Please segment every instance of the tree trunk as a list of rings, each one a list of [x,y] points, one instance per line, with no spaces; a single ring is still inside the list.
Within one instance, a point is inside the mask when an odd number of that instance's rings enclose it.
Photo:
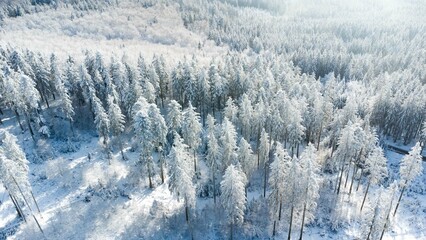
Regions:
[[[197,170],[197,160],[196,155],[196,151],[195,148],[193,153],[194,161],[194,171],[196,174]]]
[[[363,170],[361,167],[361,171],[360,176],[358,180],[356,191],[360,190],[359,189],[360,184],[363,173],[364,168]]]
[[[340,173],[341,173],[339,178],[337,190],[337,194],[341,193],[340,192],[341,184],[344,172],[344,164],[343,162],[341,169]]]
[[[276,220],[274,220],[273,229],[273,234],[271,235],[275,236],[276,230]]]
[[[351,162],[349,162],[349,166],[348,167],[346,176],[345,183],[344,187],[346,188],[347,187],[348,179],[349,179],[351,164],[352,166]]]
[[[288,240],[291,240],[291,236],[292,224],[293,216],[294,206],[291,207],[290,221],[288,235]]]
[[[38,204],[32,191],[31,190],[31,194],[34,202],[36,206],[39,213],[41,214],[41,212]]]
[[[260,154],[259,149],[260,145],[261,131],[261,127],[259,124],[257,132],[257,143],[256,147],[257,151],[257,162],[258,166],[257,166],[259,170],[260,164]]]
[[[189,207],[188,207],[186,199],[185,200],[185,212],[186,222],[189,223]]]
[[[362,212],[363,207],[367,196],[370,184],[370,182],[369,180],[366,190],[362,203],[360,210]]]
[[[21,129],[21,131],[24,131],[24,129],[21,122],[20,117],[20,116],[17,110],[14,110],[18,123]]]
[[[231,223],[230,226],[230,239],[233,240],[233,223]]]
[[[165,180],[164,173],[164,167],[163,156],[161,156],[160,159],[160,174],[162,183],[163,185]],[[160,153],[161,155],[163,154],[161,153]]]
[[[380,240],[382,240],[382,239],[384,235],[385,229],[386,231],[388,221],[390,216],[393,200],[394,193],[394,191],[392,194],[392,199],[390,203],[388,212],[385,222],[384,226],[382,230],[381,237],[380,235]],[[405,190],[405,185],[404,188]],[[396,214],[396,209],[395,212]],[[402,194],[401,195],[402,197]],[[399,205],[399,202],[398,203]]]
[[[260,162],[260,157],[259,146],[257,148],[257,167],[259,170]],[[259,142],[257,143],[259,144]]]
[[[75,136],[74,130],[73,126],[72,121],[73,120],[69,119],[70,129],[71,131],[73,136]]]
[[[305,200],[303,212],[302,217],[302,221],[300,235],[299,240],[302,240],[303,236],[304,224],[305,219],[306,207],[307,203],[306,205],[306,200]]]
[[[44,96],[44,94],[41,94],[41,95],[44,100],[46,104],[47,108],[50,108],[49,101],[48,103],[47,97]]]
[[[44,231],[42,230],[41,225],[40,225],[38,220],[37,219],[34,215],[35,214],[32,215],[39,229],[44,236]]]
[[[30,131],[31,136],[34,142],[36,141],[34,135],[33,129],[32,129],[30,121],[28,117],[29,116],[26,116],[26,120],[28,127]]]
[[[12,176],[12,178],[14,182],[18,188],[18,189],[22,196],[24,200],[27,205],[27,206],[31,212],[32,212],[32,211],[31,207],[24,194],[21,188],[15,178]]]
[[[148,170],[149,184],[149,188],[151,188],[152,190],[153,187],[151,170],[149,166],[148,165]]]
[[[399,206],[401,200],[404,192],[406,188],[407,182],[406,180],[405,183],[400,195],[396,206],[395,210],[393,214],[393,216],[395,216]]]
[[[123,149],[123,143],[121,137],[122,136],[117,136],[119,143],[120,152],[122,157],[123,162],[124,161],[126,160]]]
[[[279,213],[278,211],[279,216],[278,214],[278,220],[280,221],[281,220],[282,210],[282,197],[280,196]]]
[[[299,157],[299,151],[300,143],[297,143],[297,151],[296,156]]]
[[[265,159],[264,170],[264,185],[263,194],[264,198],[266,197],[266,193],[267,177],[267,162]]]
[[[9,193],[9,196],[12,201],[12,203],[13,203],[18,215],[18,217],[19,217],[25,220],[26,223],[26,220],[21,208],[20,207],[18,203],[14,197],[13,198],[12,194]]]
[[[213,192],[214,204],[216,204],[216,184],[215,180],[216,182],[215,175],[215,170],[213,166],[212,174],[213,176],[212,175],[213,183]]]
[[[354,181],[354,179],[356,175],[357,171],[358,173],[358,168],[356,164],[354,166],[353,173],[350,186],[349,195],[350,196],[351,194]]]
[[[323,125],[321,121],[320,129],[318,133],[317,144],[317,150],[319,150],[320,141],[321,137],[322,129],[322,125]]]
[[[374,220],[373,218],[373,222],[372,222],[367,236],[366,240],[369,240],[370,238],[371,233],[373,229],[374,224]]]

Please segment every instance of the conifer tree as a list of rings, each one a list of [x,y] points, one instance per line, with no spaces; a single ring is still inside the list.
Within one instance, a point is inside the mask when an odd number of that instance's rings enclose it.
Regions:
[[[229,121],[227,117],[225,117],[222,123],[221,128],[221,134],[220,138],[219,138],[222,150],[222,157],[223,165],[222,163],[223,171],[224,171],[228,165],[229,166],[237,157],[237,133],[236,133],[234,125]]]
[[[107,145],[109,140],[110,124],[110,120],[107,113],[102,105],[102,104],[100,100],[92,90],[91,96],[91,99],[93,110],[95,117],[94,122],[99,135],[103,137],[103,143],[106,147]]]
[[[240,105],[239,110],[239,114],[238,112],[240,123],[241,121],[241,132],[245,139],[250,140],[251,132],[251,124],[253,117],[253,111],[252,104],[247,94],[243,94]]]
[[[222,191],[221,199],[222,205],[225,211],[225,217],[227,222],[230,226],[230,238],[233,239],[234,227],[241,225],[244,221],[244,212],[246,208],[245,186],[247,180],[244,173],[242,172],[232,164],[227,167],[227,168],[224,174],[223,179],[221,182],[221,193]]]
[[[193,153],[194,169],[195,173],[197,170],[197,159],[196,152],[198,148],[201,143],[201,134],[202,126],[200,122],[200,118],[199,115],[192,106],[191,102],[189,102],[189,106],[185,109],[183,113],[182,130],[182,134],[185,142],[190,148]]]
[[[222,169],[221,161],[222,155],[221,149],[217,139],[216,138],[214,134],[209,134],[207,142],[207,152],[206,159],[209,167],[212,174],[213,194],[214,202],[216,205],[216,180],[217,172],[220,172],[220,169]]]
[[[382,147],[376,146],[366,159],[366,169],[369,173],[368,178],[368,182],[363,200],[361,206],[360,210],[362,211],[368,192],[371,184],[375,185],[380,183],[387,175],[388,171],[387,170],[387,160],[384,155]]]
[[[185,206],[185,217],[188,224],[190,220],[190,213],[189,211],[195,207],[195,200],[196,196],[195,191],[195,187],[192,180],[194,173],[193,169],[191,165],[191,157],[188,151],[188,146],[183,143],[183,139],[176,133],[174,133],[174,142],[170,152],[168,156],[169,170],[170,175],[169,182],[169,189],[179,197],[177,198],[183,198]]]
[[[264,178],[264,187],[263,196],[266,197],[266,193],[267,173],[267,166],[269,159],[270,146],[269,144],[270,140],[268,135],[264,129],[262,129],[259,146],[258,145],[257,160],[257,166],[263,166],[264,170],[263,176]]]
[[[314,215],[316,208],[317,204],[317,200],[319,196],[319,190],[320,178],[319,174],[320,170],[318,162],[315,148],[313,144],[309,144],[301,155],[299,163],[300,164],[301,172],[300,176],[301,178],[300,182],[301,197],[303,204],[302,221],[301,226],[300,235],[299,239],[302,240],[304,225],[310,223],[314,219]]]
[[[422,173],[423,169],[421,151],[420,143],[418,141],[416,144],[411,150],[408,155],[404,156],[401,161],[400,168],[400,185],[402,188],[396,207],[394,212],[393,215],[395,215],[397,211],[404,192],[410,183],[418,176]]]
[[[125,156],[123,150],[123,146],[122,141],[120,137],[121,133],[124,131],[125,127],[125,117],[122,113],[121,110],[113,96],[109,95],[107,100],[108,112],[108,116],[110,123],[110,131],[113,137],[118,138],[120,151],[123,160],[125,160]]]
[[[238,150],[237,153],[238,159],[241,165],[243,171],[247,177],[250,177],[252,172],[255,168],[255,162],[252,150],[250,144],[243,138],[241,138],[239,144]]]
[[[0,179],[7,190],[11,199],[14,204],[19,216],[25,219],[25,215],[22,208],[22,203],[25,202],[30,210],[31,208],[28,201],[31,195],[31,187],[28,176],[29,172],[28,163],[24,153],[16,142],[17,140],[15,136],[4,130],[0,130]]]
[[[65,86],[64,79],[57,65],[57,61],[55,56],[53,53],[51,56],[51,72],[50,70],[52,80],[55,84],[55,87],[59,97],[60,101],[60,106],[61,110],[64,115],[65,118],[69,121],[71,130],[72,130],[72,125],[74,113],[74,109],[72,105],[71,95],[70,97],[69,91]]]
[[[290,168],[291,158],[281,144],[279,142],[274,153],[273,161],[270,166],[270,177],[268,181],[271,191],[269,194],[268,199],[270,206],[270,211],[272,218],[274,222],[273,235],[275,235],[276,227],[276,222],[281,220],[283,204],[283,200],[286,186],[285,182],[288,177]]]
[[[181,129],[183,118],[182,108],[180,104],[176,101],[172,99],[168,105],[167,120],[167,128],[168,126],[170,132],[175,132],[179,133]]]

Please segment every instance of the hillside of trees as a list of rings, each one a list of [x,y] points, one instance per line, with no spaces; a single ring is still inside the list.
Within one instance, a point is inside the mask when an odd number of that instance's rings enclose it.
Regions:
[[[418,1],[402,2],[391,0],[376,3],[324,0],[318,10],[309,0],[297,4],[292,1],[216,1],[210,0],[184,1],[116,0],[29,1],[7,1],[0,3],[0,34],[11,30],[14,21],[26,22],[21,30],[37,28],[27,16],[45,12],[71,13],[67,22],[51,28],[65,37],[79,36],[96,39],[95,35],[106,36],[107,28],[90,29],[89,21],[117,8],[152,9],[159,12],[150,24],[162,19],[161,11],[173,9],[179,13],[178,23],[204,40],[187,40],[186,44],[197,42],[197,52],[182,56],[165,53],[149,54],[142,48],[137,52],[107,52],[86,49],[80,44],[66,46],[81,54],[39,51],[36,46],[22,46],[1,42],[0,47],[0,187],[0,239],[23,239],[93,239],[315,239],[328,237],[334,239],[403,239],[404,234],[419,239],[426,236],[426,192],[424,163],[426,139],[426,50],[425,6]],[[167,49],[182,43],[174,38],[163,39],[164,33],[154,37],[143,36],[140,29],[130,29],[127,41],[150,40]],[[108,32],[113,39],[126,39],[120,27]],[[217,55],[204,54],[212,49],[209,40],[224,51]],[[406,149],[407,154],[394,153],[388,146]],[[50,23],[45,21],[39,31],[46,31]],[[74,25],[77,35],[67,31]]]

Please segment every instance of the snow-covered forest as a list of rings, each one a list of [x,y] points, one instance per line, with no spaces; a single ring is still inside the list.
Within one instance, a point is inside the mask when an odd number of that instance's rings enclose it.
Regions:
[[[358,0],[55,0],[2,0],[0,4],[0,239],[426,239],[426,5],[423,0]]]

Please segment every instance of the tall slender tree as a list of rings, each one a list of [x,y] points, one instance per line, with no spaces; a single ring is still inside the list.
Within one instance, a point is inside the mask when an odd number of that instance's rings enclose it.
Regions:
[[[380,183],[387,175],[388,171],[387,170],[387,160],[384,155],[383,150],[380,146],[376,146],[372,152],[370,154],[366,160],[366,169],[369,174],[368,177],[368,183],[365,192],[363,200],[361,206],[360,211],[362,211],[368,192],[371,184],[375,185]]]
[[[418,176],[422,173],[423,169],[421,151],[421,147],[419,142],[416,143],[416,144],[411,150],[408,155],[404,156],[401,161],[400,168],[400,185],[402,188],[395,210],[393,214],[394,215],[395,215],[397,211],[404,192],[410,183]]]
[[[29,172],[28,163],[24,153],[17,143],[16,137],[4,130],[0,130],[0,179],[6,188],[19,216],[25,219],[25,217],[22,204],[25,202],[31,210],[31,208],[28,201],[31,195],[31,187],[28,176]]]
[[[183,140],[175,131],[174,136],[174,142],[170,152],[168,156],[169,170],[170,175],[169,182],[169,188],[173,193],[177,194],[178,198],[183,198],[185,206],[185,219],[188,224],[190,220],[190,213],[189,211],[195,207],[195,200],[196,196],[195,191],[195,187],[192,181],[192,178],[194,174],[193,168],[191,166],[191,156],[189,153],[187,145],[183,143]]]
[[[244,222],[244,212],[246,208],[245,186],[247,181],[245,174],[237,168],[232,164],[227,167],[221,183],[221,193],[222,191],[221,199],[222,205],[225,211],[225,217],[227,222],[230,226],[230,238],[233,239],[234,227],[240,225]]]
[[[197,159],[196,152],[198,148],[201,143],[201,136],[202,126],[200,122],[200,118],[199,115],[192,106],[191,102],[189,102],[189,106],[184,110],[183,114],[182,129],[182,133],[185,143],[189,146],[193,153],[194,169],[195,173],[197,170]]]
[[[286,151],[283,146],[279,143],[276,148],[274,154],[273,160],[270,166],[270,177],[268,181],[271,190],[269,194],[268,198],[270,209],[271,216],[273,220],[274,224],[273,229],[273,236],[276,232],[277,221],[281,220],[283,204],[283,200],[285,192],[285,182],[289,173],[291,161],[291,158]]]

